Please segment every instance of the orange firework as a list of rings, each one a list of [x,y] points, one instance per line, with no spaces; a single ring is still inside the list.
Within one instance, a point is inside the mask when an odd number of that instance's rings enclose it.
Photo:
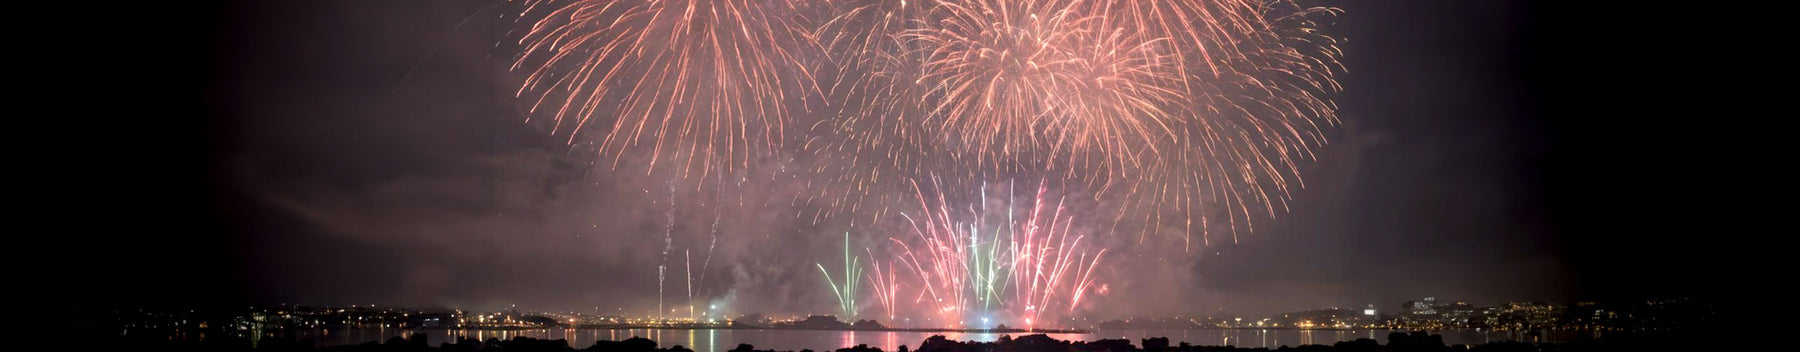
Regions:
[[[519,17],[531,24],[521,41],[524,51],[513,67],[531,71],[518,93],[538,92],[531,112],[553,111],[554,134],[567,129],[571,145],[590,126],[601,128],[604,135],[596,142],[601,152],[613,155],[615,168],[626,151],[649,154],[651,169],[658,161],[675,160],[682,175],[746,165],[756,156],[770,155],[782,146],[784,135],[807,95],[821,95],[803,59],[819,48],[801,23],[801,5],[780,1],[674,0],[620,1],[596,0],[559,1],[529,0]]]

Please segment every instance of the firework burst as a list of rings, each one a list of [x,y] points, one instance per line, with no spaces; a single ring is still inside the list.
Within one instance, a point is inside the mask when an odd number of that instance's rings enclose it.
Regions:
[[[914,183],[921,212],[916,216],[902,212],[912,231],[911,235],[891,237],[901,269],[911,274],[920,289],[913,303],[943,321],[964,323],[979,319],[991,319],[1034,327],[1047,316],[1059,317],[1079,307],[1084,293],[1096,279],[1094,272],[1106,250],[1089,251],[1083,244],[1086,236],[1072,232],[1073,218],[1064,213],[1063,200],[1046,200],[1047,185],[1041,182],[1035,193],[1023,197],[1016,195],[1010,181],[1002,191],[1005,198],[991,203],[987,186],[980,189],[981,202],[965,207],[951,206],[943,192],[927,192]]]
[[[589,128],[597,128],[601,136],[594,142],[603,154],[612,154],[614,168],[626,152],[649,154],[650,169],[660,161],[678,161],[677,171],[685,177],[698,170],[702,176],[716,169],[746,166],[756,156],[773,154],[783,143],[784,134],[796,117],[796,106],[805,106],[805,95],[821,95],[805,62],[806,52],[817,52],[817,46],[803,23],[800,6],[784,1],[671,0],[628,1],[586,0],[569,1],[527,0],[519,19],[530,24],[520,42],[524,49],[512,68],[530,72],[517,93],[537,92],[530,112],[548,112],[554,120],[553,134],[566,131],[571,145]]]
[[[1337,9],[1300,7],[1286,0],[1152,1],[1098,0],[987,1],[952,1],[859,3],[828,15],[829,52],[844,69],[833,73],[832,101],[842,103],[836,116],[814,125],[805,148],[835,161],[817,169],[835,182],[810,198],[827,210],[873,214],[878,220],[905,190],[903,180],[942,175],[954,182],[1039,175],[1073,180],[1116,209],[1115,224],[1142,215],[1140,234],[1153,233],[1171,225],[1182,230],[1184,245],[1196,233],[1206,245],[1211,229],[1248,230],[1254,214],[1274,216],[1300,184],[1300,161],[1313,158],[1312,149],[1325,143],[1323,128],[1336,123],[1336,109],[1328,96],[1339,89],[1333,75],[1339,70],[1336,40],[1317,29],[1338,13]]]
[[[1186,247],[1192,234],[1199,233],[1202,245],[1210,244],[1210,229],[1223,226],[1236,242],[1239,229],[1254,231],[1251,220],[1260,214],[1271,218],[1286,210],[1289,194],[1303,184],[1300,169],[1302,161],[1314,159],[1313,149],[1326,143],[1323,128],[1337,123],[1336,107],[1328,96],[1340,89],[1333,75],[1341,69],[1336,39],[1317,30],[1340,12],[1334,8],[1304,8],[1287,1],[1217,1],[1213,2],[1133,2],[1133,26],[1152,29],[1171,38],[1168,49],[1184,62],[1182,77],[1184,96],[1174,138],[1146,141],[1160,144],[1159,153],[1121,177],[1110,178],[1097,194],[1117,194],[1120,221],[1130,217],[1124,209],[1169,208],[1170,212],[1141,212],[1144,226],[1139,237],[1165,226],[1180,227]],[[1202,26],[1177,27],[1172,24],[1196,22]]]
[[[906,180],[928,178],[928,171],[944,174],[957,174],[932,161],[946,158],[953,151],[935,146],[926,123],[927,110],[921,104],[929,87],[919,81],[925,58],[914,43],[905,39],[906,31],[926,25],[935,1],[913,1],[864,0],[837,2],[821,8],[827,19],[817,32],[836,68],[819,75],[831,97],[827,100],[829,117],[816,122],[809,130],[804,150],[819,160],[812,171],[822,179],[806,202],[818,205],[815,220],[839,212],[868,212],[877,222],[890,212],[885,204],[864,209],[863,196],[878,194],[885,197],[898,197],[908,192],[890,186],[905,184]]]
[[[1168,82],[1176,80],[1176,62],[1155,48],[1163,40],[1116,24],[1105,8],[1088,5],[1080,1],[993,1],[942,4],[934,27],[911,30],[906,37],[917,42],[927,54],[920,81],[935,82],[928,91],[931,115],[927,125],[940,128],[950,144],[964,146],[979,165],[993,159],[1000,165],[1018,165],[1021,159],[1054,167],[1057,161],[1093,156],[1114,157],[1118,160],[1102,160],[1100,167],[1131,161],[1143,148],[1156,146],[1140,142],[1172,137],[1166,107],[1173,106],[1180,92]]]

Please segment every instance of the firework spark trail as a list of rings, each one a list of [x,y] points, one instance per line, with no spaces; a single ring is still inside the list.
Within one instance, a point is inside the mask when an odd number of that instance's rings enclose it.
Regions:
[[[689,319],[691,320],[695,318],[695,309],[693,300],[694,290],[694,282],[692,273],[691,258],[691,250],[684,250],[685,266],[686,273],[687,303],[690,312]]]
[[[1093,283],[1095,279],[1092,275],[1094,270],[1107,250],[1103,247],[1095,254],[1090,261],[1084,252],[1081,258],[1076,260],[1075,263],[1080,263],[1084,262],[1088,263],[1087,268],[1080,271],[1079,277],[1075,283],[1075,288],[1071,291],[1072,297],[1067,309],[1071,313],[1079,305],[1088,287]]]
[[[870,263],[873,275],[869,276],[875,295],[891,324],[896,317],[895,303],[898,290],[898,282],[895,276],[895,271],[891,260],[885,272],[871,249],[865,248],[871,259]]]
[[[718,242],[718,227],[721,215],[715,208],[715,218],[713,222],[709,233],[711,238],[709,244],[706,257],[703,261],[699,282],[703,289],[705,282],[705,279],[707,275],[709,266]]]
[[[1054,210],[1044,211],[1050,203],[1046,198],[1047,182],[1041,180],[1037,192],[1030,198],[1029,209],[1019,210],[1009,182],[1003,210],[987,209],[987,188],[980,189],[981,203],[960,207],[950,206],[943,191],[929,197],[923,187],[913,183],[923,213],[916,218],[906,212],[899,213],[912,225],[915,247],[897,237],[890,238],[899,251],[894,255],[915,277],[921,288],[917,301],[946,321],[962,321],[991,313],[1002,314],[1001,320],[1035,326],[1052,307],[1066,304],[1070,313],[1081,302],[1082,292],[1096,279],[1093,275],[1104,249],[1090,256],[1083,245],[1084,235],[1070,235],[1072,217],[1063,214],[1064,203],[1059,199]],[[988,222],[997,211],[1004,211],[1004,220]]]
[[[861,275],[860,258],[851,256],[849,242],[849,233],[845,232],[844,261],[844,285],[840,287],[821,263],[814,263],[824,276],[835,297],[839,300],[841,310],[844,318],[854,321],[857,315],[857,307],[855,302],[856,292]]]
[[[664,294],[664,284],[666,268],[666,265],[659,265],[658,268],[658,316],[663,317],[665,312],[662,311],[665,306],[663,294]]]
[[[803,104],[806,96],[823,96],[803,58],[820,49],[805,27],[797,2],[775,1],[683,0],[620,1],[598,0],[527,0],[519,19],[531,25],[519,41],[523,51],[511,67],[530,72],[516,94],[536,93],[530,112],[553,110],[553,134],[567,128],[571,145],[589,123],[600,124],[604,135],[597,143],[602,154],[612,154],[615,168],[627,149],[647,147],[652,170],[659,161],[680,161],[677,169],[684,177],[699,169],[701,179],[714,170],[746,166],[755,155],[772,155],[782,144],[787,125],[795,119],[794,105]]]
[[[666,214],[664,247],[661,262],[658,266],[658,316],[662,317],[666,314],[664,298],[665,298],[665,285],[668,256],[672,250],[673,240],[673,230],[675,222],[676,203],[674,183],[668,183],[669,193],[669,208]]]

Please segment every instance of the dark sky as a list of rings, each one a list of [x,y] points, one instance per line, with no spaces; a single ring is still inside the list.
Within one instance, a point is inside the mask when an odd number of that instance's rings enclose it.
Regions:
[[[666,184],[651,177],[590,167],[596,156],[530,125],[513,93],[520,76],[505,69],[512,55],[497,47],[512,22],[476,1],[309,1],[143,9],[175,20],[131,26],[110,56],[87,56],[64,64],[106,67],[46,87],[79,94],[63,103],[102,117],[62,128],[82,157],[53,161],[79,189],[43,203],[80,217],[51,227],[52,244],[103,264],[51,275],[75,300],[156,303],[281,303],[592,309],[644,312],[653,306],[663,230],[673,215],[676,246],[701,255],[716,217],[725,227],[703,297],[771,312],[826,312],[836,304],[821,292],[813,261],[835,262],[842,229],[791,220],[793,208],[719,210],[718,201],[682,190],[672,206]],[[1114,292],[1094,299],[1095,308],[1124,313],[1231,311],[1257,313],[1330,306],[1390,308],[1425,295],[1486,305],[1518,300],[1560,301],[1720,294],[1729,284],[1714,273],[1731,265],[1717,258],[1740,215],[1723,166],[1704,157],[1723,131],[1694,120],[1729,112],[1714,105],[1713,79],[1684,69],[1724,62],[1688,51],[1657,52],[1648,48],[1683,31],[1639,22],[1644,10],[1556,8],[1530,2],[1469,3],[1424,0],[1330,2],[1347,11],[1330,30],[1346,39],[1341,118],[1318,162],[1304,166],[1307,188],[1295,192],[1289,213],[1259,223],[1258,232],[1187,254],[1160,253],[1129,269],[1108,268]],[[780,198],[794,185],[777,183],[739,194],[752,198]],[[683,287],[670,279],[670,300]],[[120,85],[92,85],[102,76]]]

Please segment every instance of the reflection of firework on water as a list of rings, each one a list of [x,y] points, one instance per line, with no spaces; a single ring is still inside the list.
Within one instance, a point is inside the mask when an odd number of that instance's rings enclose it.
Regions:
[[[794,116],[789,107],[808,94],[819,94],[802,60],[804,50],[817,49],[809,35],[798,22],[799,9],[790,2],[703,0],[619,1],[590,0],[566,1],[529,0],[519,17],[531,25],[521,40],[523,51],[513,68],[531,71],[518,93],[539,92],[531,111],[552,110],[556,130],[568,130],[570,143],[590,124],[604,130],[597,144],[602,152],[614,155],[614,166],[629,147],[650,155],[651,168],[660,160],[678,160],[682,175],[745,164],[754,156],[769,154],[782,143],[783,133]]]
[[[864,202],[863,196],[890,197],[905,192],[902,180],[944,175],[952,183],[985,178],[1010,178],[1033,174],[1078,181],[1119,210],[1114,222],[1142,214],[1146,233],[1171,223],[1190,233],[1206,234],[1211,226],[1247,230],[1253,213],[1274,216],[1300,178],[1299,161],[1313,158],[1311,149],[1325,143],[1322,128],[1337,121],[1330,94],[1338,90],[1333,73],[1339,69],[1336,39],[1316,29],[1339,12],[1332,8],[1305,8],[1286,0],[1154,1],[1102,0],[861,2],[833,8],[820,35],[840,69],[827,81],[838,115],[814,125],[805,148],[836,161],[817,170],[837,181],[810,197],[825,210],[882,216],[893,198]]]
[[[1090,252],[1082,245],[1085,235],[1071,235],[1072,217],[1064,215],[1061,199],[1053,206],[1045,199],[1046,185],[1040,183],[1035,194],[1020,203],[1009,182],[999,209],[988,208],[988,187],[981,187],[981,204],[959,207],[950,205],[941,191],[930,195],[914,182],[917,198],[923,211],[917,218],[902,212],[912,228],[913,235],[889,238],[899,251],[896,255],[920,288],[914,303],[947,322],[994,318],[1004,322],[1034,326],[1048,314],[1055,317],[1074,310],[1081,302],[1083,294],[1094,281],[1093,273],[1106,249]]]

